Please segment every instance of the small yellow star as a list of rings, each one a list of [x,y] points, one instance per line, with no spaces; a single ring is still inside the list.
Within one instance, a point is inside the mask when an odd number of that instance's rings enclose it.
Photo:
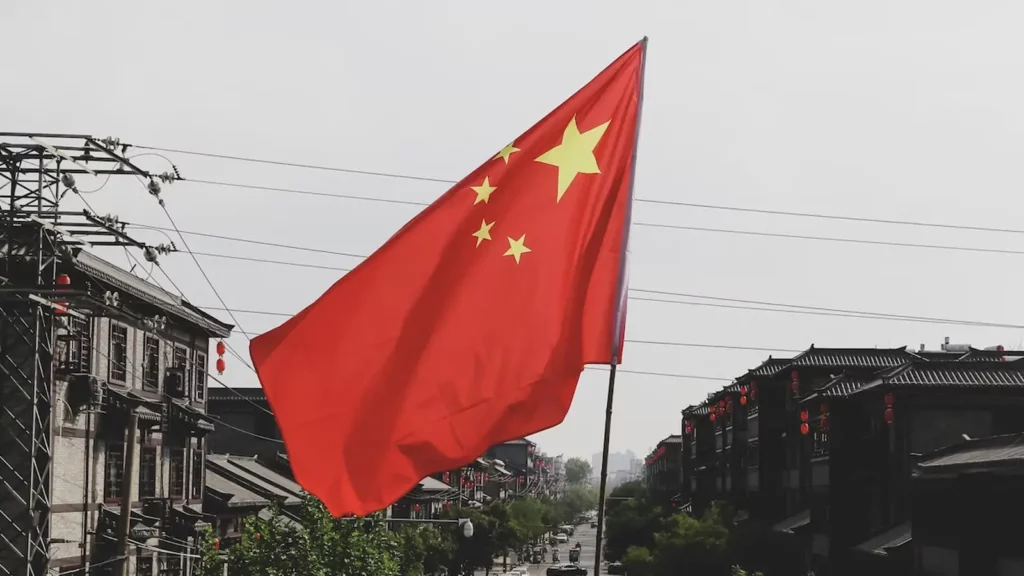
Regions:
[[[504,147],[493,159],[502,158],[507,165],[509,162],[509,157],[514,153],[520,151],[519,149],[514,147],[514,142]]]
[[[489,203],[489,197],[497,188],[490,185],[488,176],[487,178],[486,176],[484,182],[479,186],[470,187],[477,195],[474,206],[482,201],[485,203]]]
[[[471,235],[477,238],[476,246],[479,247],[483,240],[491,240],[490,231],[491,227],[495,224],[495,222],[487,223],[486,220],[482,220],[481,226],[479,230]]]
[[[599,174],[600,170],[593,152],[608,127],[610,121],[585,132],[580,133],[574,116],[564,131],[561,143],[536,159],[536,161],[558,167],[558,190],[556,203],[563,195],[578,174]]]
[[[520,264],[521,255],[533,251],[525,246],[525,234],[516,241],[509,236],[508,240],[510,247],[503,255],[506,256],[513,256],[517,264]]]

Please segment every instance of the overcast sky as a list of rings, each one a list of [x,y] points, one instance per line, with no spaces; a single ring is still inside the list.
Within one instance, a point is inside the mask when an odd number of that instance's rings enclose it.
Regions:
[[[636,198],[1021,229],[1024,80],[1019,72],[1024,6],[1018,2],[893,1],[829,2],[457,1],[356,2],[179,0],[173,3],[117,2],[7,2],[2,15],[6,55],[0,125],[9,130],[111,135],[130,143],[457,180],[534,123],[645,34],[650,40]],[[635,226],[632,247],[631,287],[792,304],[1024,324],[1017,306],[1024,256],[786,239]],[[1019,347],[1024,331],[791,314],[633,301],[628,312],[629,339],[794,349],[816,346],[937,346],[947,334],[956,342]],[[417,207],[180,183],[164,190],[168,209],[182,229],[366,255],[417,212]],[[1024,236],[772,216],[639,203],[634,222],[1024,251]],[[166,154],[187,178],[430,202],[446,185]],[[643,452],[680,427],[680,411],[723,383],[622,373],[617,388],[612,449]],[[230,308],[292,313],[302,308],[336,280],[340,272],[199,257]],[[768,354],[750,351],[627,344],[624,369],[721,377],[737,377]],[[548,453],[588,456],[600,448],[607,373],[586,371],[565,423],[536,437]],[[168,226],[163,213],[135,180],[125,178],[88,197],[94,208],[129,221]],[[188,236],[192,250],[347,268],[359,260]],[[217,300],[187,254],[163,258],[168,273],[194,304],[218,306]],[[239,313],[241,328],[254,335],[275,326],[282,318]],[[250,370],[229,357],[225,381],[240,386],[258,385]],[[139,164],[157,173],[169,169],[164,159],[146,155]],[[142,230],[136,236],[151,243],[167,241],[160,233]],[[237,332],[230,343],[245,355],[247,339]],[[101,253],[124,266],[124,253]],[[83,190],[100,184],[81,178]]]

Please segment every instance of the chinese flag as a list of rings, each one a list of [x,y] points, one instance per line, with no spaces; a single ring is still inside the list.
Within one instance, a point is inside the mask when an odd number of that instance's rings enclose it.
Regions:
[[[565,419],[584,365],[618,362],[624,330],[625,260],[632,179],[646,41],[641,41],[545,118],[486,161],[405,226],[384,245],[294,318],[253,340],[249,351],[279,425],[296,479],[306,490],[320,498],[334,515],[365,515],[389,506],[430,474],[461,467],[498,443],[553,427]]]

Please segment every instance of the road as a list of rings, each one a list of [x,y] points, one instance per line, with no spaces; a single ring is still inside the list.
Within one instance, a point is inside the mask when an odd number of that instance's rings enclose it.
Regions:
[[[577,526],[574,536],[569,539],[569,544],[561,544],[557,546],[560,555],[559,564],[568,563],[569,559],[569,550],[578,541],[582,544],[579,565],[587,569],[589,575],[593,576],[593,566],[595,558],[595,551],[596,528],[591,528],[589,524]],[[549,562],[544,564],[532,564],[526,567],[530,576],[544,576],[547,568],[553,564]],[[496,570],[491,572],[492,575],[501,573],[501,566],[497,563]],[[551,550],[549,547],[548,560],[551,560]]]

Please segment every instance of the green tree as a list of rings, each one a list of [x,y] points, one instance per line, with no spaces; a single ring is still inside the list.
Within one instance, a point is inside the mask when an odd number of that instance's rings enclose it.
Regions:
[[[222,576],[223,572],[223,567],[226,560],[219,550],[220,544],[219,539],[217,539],[210,528],[206,528],[200,534],[197,540],[199,558],[197,564],[195,572],[196,576]]]
[[[653,503],[642,483],[630,482],[621,485],[611,492],[606,512],[605,556],[610,560],[620,560],[629,548],[635,546],[655,550],[655,534],[661,530],[665,516],[664,511]]]
[[[626,573],[632,576],[653,576],[654,560],[653,556],[650,550],[645,547],[634,546],[627,549],[621,561],[626,570]]]
[[[420,576],[424,574],[436,574],[448,569],[454,554],[455,544],[453,536],[447,533],[445,528],[432,525],[420,525],[416,526],[402,526],[393,534],[398,544],[400,573],[404,576]]]
[[[728,552],[730,535],[728,528],[719,522],[719,518],[710,514],[700,519],[696,519],[686,514],[675,514],[664,522],[663,529],[656,534],[654,540],[654,576],[670,576],[678,573],[689,574],[724,574],[731,563]]]
[[[597,507],[598,497],[597,491],[591,486],[587,485],[574,485],[567,488],[560,499],[555,504],[560,521],[562,524],[573,524],[577,518],[581,517],[585,513],[595,509]]]
[[[591,480],[593,472],[591,464],[583,458],[575,457],[571,457],[564,463],[566,482],[569,484],[589,484]]]
[[[386,529],[385,524],[380,517],[361,519],[334,519],[317,499],[309,497],[304,501],[297,523],[275,509],[267,518],[252,517],[245,521],[241,541],[230,549],[228,556],[229,573],[233,576],[322,576],[341,574],[352,576],[400,576],[402,557],[400,544]]]

